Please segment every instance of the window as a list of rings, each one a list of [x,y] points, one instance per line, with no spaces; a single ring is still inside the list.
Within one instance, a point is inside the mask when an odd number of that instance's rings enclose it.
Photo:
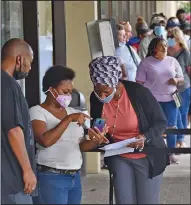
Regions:
[[[109,9],[108,5],[108,1],[101,1],[101,19],[104,19],[109,18],[109,13],[108,9]]]
[[[3,46],[5,42],[12,38],[19,38],[23,39],[23,28],[22,1],[1,1],[1,47]],[[19,85],[20,85],[23,92],[25,95],[25,79],[21,80],[18,80]]]
[[[39,68],[40,74],[39,72],[40,80],[40,102],[42,103],[45,99],[46,95],[43,93],[42,88],[42,80],[46,71],[49,67],[53,65],[53,49],[52,21],[52,6],[51,1],[38,1],[38,15],[39,23],[38,27],[39,33]]]
[[[11,38],[23,38],[23,27],[22,5],[22,1],[1,1],[1,41],[1,47],[5,42]]]

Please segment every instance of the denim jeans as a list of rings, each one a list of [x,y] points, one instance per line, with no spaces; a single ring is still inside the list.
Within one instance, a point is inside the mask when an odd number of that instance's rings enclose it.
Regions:
[[[82,195],[81,180],[80,171],[75,174],[58,174],[50,172],[38,172],[38,197],[34,197],[33,200],[34,204],[80,204]]]
[[[170,128],[175,127],[177,127],[178,108],[177,108],[175,103],[174,100],[173,101],[167,102],[159,102],[160,105],[162,109],[167,120],[167,123],[169,128],[172,127]],[[177,139],[177,135],[173,134],[168,134],[167,137],[167,146],[170,148],[175,148],[176,146]]]
[[[177,120],[177,128],[180,129],[184,129],[183,123],[182,122],[182,118],[181,114],[180,109],[178,109]],[[178,135],[177,136],[177,142],[182,143],[184,140],[184,135],[180,134]]]
[[[186,129],[188,125],[188,115],[190,103],[190,99],[191,89],[190,87],[188,88],[183,92],[179,94],[181,94],[182,102],[182,104],[180,108],[179,109],[177,119],[178,117],[177,122],[177,128],[180,129]],[[177,142],[183,142],[184,138],[184,135],[177,135]]]
[[[20,192],[16,194],[3,195],[1,195],[1,204],[33,204],[32,198],[31,196],[24,193],[24,192]]]
[[[182,100],[182,104],[180,108],[180,112],[183,126],[184,129],[186,129],[188,125],[188,116],[189,108],[191,100],[190,98],[191,96],[191,87],[187,88],[184,92],[180,93],[181,95]]]

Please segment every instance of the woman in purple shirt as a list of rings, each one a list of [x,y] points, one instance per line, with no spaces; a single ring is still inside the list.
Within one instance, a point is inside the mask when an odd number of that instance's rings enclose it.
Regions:
[[[140,64],[137,72],[136,81],[142,84],[149,89],[160,104],[162,108],[168,122],[168,128],[177,128],[177,121],[178,109],[172,95],[177,90],[177,86],[183,84],[184,80],[182,70],[177,60],[171,56],[167,56],[167,44],[165,40],[161,38],[154,38],[150,43],[147,56]],[[171,134],[167,134],[167,146],[170,148],[176,148],[177,135]],[[178,163],[178,160],[176,159],[174,154],[170,154],[170,159],[171,163]]]

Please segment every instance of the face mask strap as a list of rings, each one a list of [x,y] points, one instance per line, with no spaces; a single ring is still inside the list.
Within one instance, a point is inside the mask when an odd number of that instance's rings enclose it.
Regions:
[[[55,99],[56,99],[55,95],[53,93],[49,88],[48,90],[44,92],[44,94],[48,92],[50,92]]]
[[[116,87],[114,87],[114,89],[112,93],[108,96],[105,98],[105,99],[111,96],[114,94],[115,94],[116,90]],[[100,101],[105,100],[101,98],[100,98],[98,94],[94,91],[94,93],[98,99],[102,100]]]

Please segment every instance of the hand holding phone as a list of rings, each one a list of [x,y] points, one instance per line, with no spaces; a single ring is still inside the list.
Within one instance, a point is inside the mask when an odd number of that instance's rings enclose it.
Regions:
[[[98,128],[101,133],[102,133],[106,124],[105,121],[105,119],[100,118],[96,118],[98,119],[95,119],[93,126],[94,129],[95,127]]]
[[[109,140],[105,137],[103,133],[101,133],[99,129],[96,127],[92,128],[91,127],[88,131],[89,138],[95,142],[99,145],[103,143],[104,144],[108,144],[109,142]]]

